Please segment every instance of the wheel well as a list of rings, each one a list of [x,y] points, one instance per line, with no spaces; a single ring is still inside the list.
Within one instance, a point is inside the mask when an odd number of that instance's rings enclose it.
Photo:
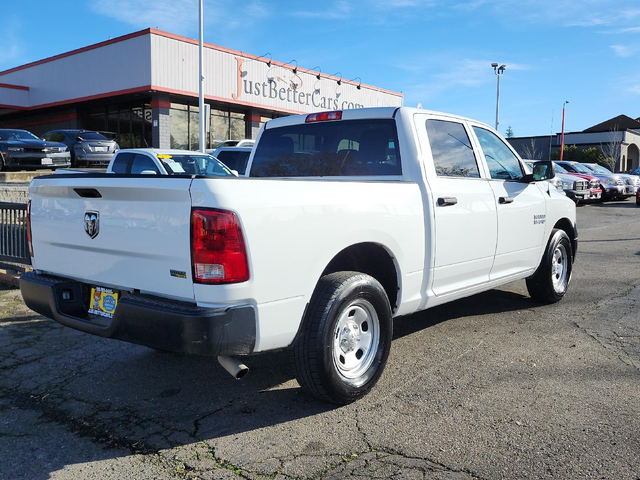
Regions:
[[[371,243],[360,243],[349,247],[343,250],[333,258],[323,272],[322,276],[332,273],[342,271],[355,271],[367,274],[378,280],[384,289],[389,299],[392,311],[396,311],[398,296],[398,277],[395,264],[392,257],[386,249],[379,244]]]
[[[572,255],[574,259],[576,254],[577,248],[577,236],[576,231],[571,221],[565,218],[563,218],[557,222],[554,226],[555,229],[560,229],[564,230],[569,237],[571,242],[572,250]]]

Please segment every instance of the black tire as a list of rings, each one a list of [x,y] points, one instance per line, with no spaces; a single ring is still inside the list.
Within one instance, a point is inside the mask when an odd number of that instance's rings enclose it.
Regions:
[[[527,289],[531,297],[539,302],[548,304],[555,303],[562,299],[566,293],[571,279],[573,258],[571,242],[565,231],[558,229],[554,229],[551,235],[541,262],[533,276],[526,280]]]
[[[293,356],[296,377],[302,388],[315,397],[336,404],[348,404],[367,394],[377,382],[385,367],[391,347],[392,333],[392,314],[387,295],[380,283],[371,276],[357,272],[337,272],[322,277],[318,283],[302,322],[301,330],[294,345]]]

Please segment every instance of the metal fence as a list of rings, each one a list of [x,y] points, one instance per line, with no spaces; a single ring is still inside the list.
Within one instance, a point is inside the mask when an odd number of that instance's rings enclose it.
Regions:
[[[20,203],[12,203],[0,202],[0,261],[4,261],[13,262],[25,265],[31,265],[31,260],[28,249],[27,236],[27,205]]]

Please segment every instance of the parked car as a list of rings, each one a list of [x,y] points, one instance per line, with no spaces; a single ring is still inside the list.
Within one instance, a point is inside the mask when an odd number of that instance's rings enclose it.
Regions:
[[[251,147],[220,147],[210,153],[232,170],[236,171],[240,175],[244,175],[252,149]]]
[[[243,139],[241,140],[229,140],[223,141],[217,144],[215,148],[230,147],[253,147],[256,141],[252,139]],[[209,150],[206,151],[209,153]]]
[[[581,201],[600,201],[602,196],[602,189],[600,188],[599,179],[594,176],[572,173],[568,171],[556,163],[555,166],[556,170],[556,174],[563,178],[565,193],[577,203]]]
[[[557,162],[555,163],[560,165],[568,171],[572,173],[577,173],[585,175],[595,176],[599,179],[600,187],[602,190],[602,200],[612,200],[624,196],[625,187],[625,183],[623,179],[617,176],[603,173],[596,173],[580,162],[567,161]]]
[[[51,168],[66,167],[70,166],[70,154],[66,145],[56,142],[44,141],[29,131],[20,129],[0,129],[0,170],[4,169],[33,168]]]
[[[640,189],[639,187],[636,193],[636,205],[639,206],[640,206]]]
[[[581,164],[584,165],[591,170],[596,174],[601,174],[613,176],[618,177],[623,179],[625,183],[624,190],[622,197],[627,198],[635,195],[637,190],[640,185],[640,177],[632,175],[620,173],[615,174],[605,167],[600,165],[596,163],[585,163]]]
[[[248,166],[250,178],[143,175],[130,176],[92,173],[38,177],[31,182],[28,230],[33,271],[19,277],[26,306],[74,329],[164,350],[215,356],[236,378],[247,371],[236,356],[290,348],[298,382],[311,395],[338,404],[351,403],[369,392],[381,377],[392,347],[393,319],[525,278],[529,294],[540,303],[558,303],[568,291],[578,241],[575,203],[544,183],[555,175],[552,162],[537,162],[534,174],[528,174],[515,150],[492,127],[463,117],[404,107],[386,107],[315,113],[275,119],[263,126]],[[123,173],[131,171],[139,152],[131,151]],[[140,173],[155,165],[149,160],[141,160]],[[171,151],[154,157],[175,156],[186,153]]]
[[[120,148],[116,141],[112,138],[108,138],[109,134],[106,132],[98,132],[94,131],[69,129],[67,130],[53,130],[48,132],[43,135],[43,140],[62,143],[68,146],[71,156],[71,164],[74,168],[78,166],[107,165],[110,161],[112,156]]]
[[[107,168],[107,173],[133,175],[139,174],[160,175],[196,175],[219,176],[235,176],[227,167],[211,155],[199,152],[172,149],[135,148],[137,149],[124,149],[117,152],[113,157]]]

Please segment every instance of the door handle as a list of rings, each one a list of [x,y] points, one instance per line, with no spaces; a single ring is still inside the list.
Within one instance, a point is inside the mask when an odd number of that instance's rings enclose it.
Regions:
[[[502,204],[506,204],[513,203],[514,199],[512,197],[506,196],[508,197],[499,197],[499,203]]]
[[[457,198],[455,197],[442,197],[437,199],[438,206],[447,206],[456,205],[457,203]]]

